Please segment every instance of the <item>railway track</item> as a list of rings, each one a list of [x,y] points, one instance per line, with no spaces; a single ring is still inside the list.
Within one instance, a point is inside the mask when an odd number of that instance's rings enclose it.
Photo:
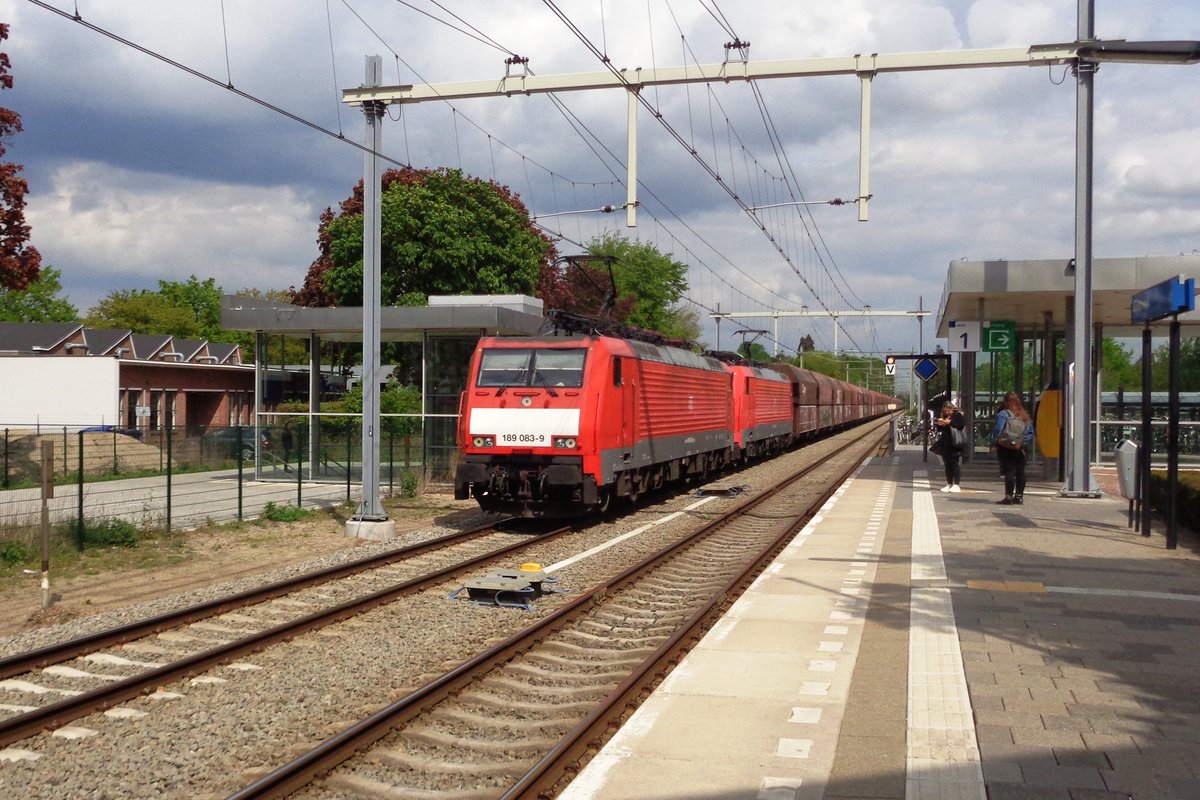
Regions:
[[[785,480],[631,568],[581,594],[537,622],[341,732],[231,796],[231,800],[287,796],[479,799],[546,797],[626,713],[639,696],[655,685],[807,520],[882,439],[884,426],[877,426],[869,441],[808,465]],[[807,484],[819,473],[825,473],[820,493]]]
[[[43,703],[34,707],[5,705],[9,717],[0,721],[0,747],[97,711],[101,711],[180,678],[199,674],[208,668],[277,642],[341,621],[529,546],[534,541],[545,541],[570,531],[569,526],[536,535],[504,533],[494,522],[391,551],[31,651],[0,659],[0,688],[34,693]],[[88,692],[41,686],[47,676],[67,678],[92,677],[108,681]],[[103,676],[88,671],[98,665],[106,667]],[[121,646],[122,655],[103,652]],[[419,574],[402,578],[400,571]],[[165,655],[170,663],[158,663]],[[128,656],[140,653],[140,660]]]

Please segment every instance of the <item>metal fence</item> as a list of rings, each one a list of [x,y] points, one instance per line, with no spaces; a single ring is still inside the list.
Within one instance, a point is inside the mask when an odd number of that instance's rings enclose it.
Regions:
[[[0,546],[13,541],[28,547],[37,540],[42,522],[42,442],[53,443],[51,467],[54,497],[47,503],[53,538],[82,548],[90,530],[111,520],[121,520],[146,531],[198,527],[205,524],[260,516],[267,504],[312,508],[357,502],[360,498],[362,453],[359,427],[346,421],[304,420],[299,424],[282,418],[273,425],[191,429],[183,427],[147,431],[109,427],[0,427]],[[414,494],[424,479],[424,447],[419,427],[415,435],[391,436],[385,427],[382,441],[381,490],[387,494]]]

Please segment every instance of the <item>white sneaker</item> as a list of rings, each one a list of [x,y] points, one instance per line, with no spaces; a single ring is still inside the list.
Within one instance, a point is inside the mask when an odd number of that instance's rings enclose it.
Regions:
[[[946,485],[946,486],[941,487],[940,491],[944,493],[952,491],[952,487],[950,485]]]
[[[961,493],[960,485],[953,485],[949,487],[948,491],[952,493]]]

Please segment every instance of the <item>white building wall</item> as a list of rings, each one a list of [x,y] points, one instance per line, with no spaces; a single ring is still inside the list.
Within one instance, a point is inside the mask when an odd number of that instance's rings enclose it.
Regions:
[[[116,358],[67,356],[15,356],[0,356],[0,427],[10,427],[119,425],[119,364]]]

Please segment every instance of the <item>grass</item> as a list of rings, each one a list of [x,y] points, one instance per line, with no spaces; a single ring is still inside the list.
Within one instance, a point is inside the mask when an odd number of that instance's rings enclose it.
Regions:
[[[96,575],[111,572],[146,570],[178,563],[190,555],[185,534],[134,531],[137,546],[121,545],[114,542],[129,541],[130,531],[120,525],[115,527],[94,528],[93,541],[103,541],[107,543],[78,550],[75,545],[73,532],[68,535],[57,533],[51,537],[50,558],[50,569],[56,580],[85,575]],[[40,572],[40,550],[15,541],[28,557],[20,560],[0,559],[0,594],[16,587],[29,578],[24,570],[35,569]],[[10,540],[0,545],[0,550],[11,552],[8,547],[15,543]]]
[[[339,529],[358,506],[353,503],[326,510],[316,510],[269,502],[259,519],[208,524],[195,530],[167,532],[137,527],[126,521],[85,520],[85,550],[77,550],[74,525],[53,529],[51,541],[51,581],[69,580],[76,577],[142,572],[175,565],[238,545],[256,548],[275,546],[283,535],[296,547],[304,531],[288,532],[285,527],[291,522],[328,520],[333,529]],[[40,542],[30,530],[0,530],[0,596],[17,589],[25,591],[34,577],[26,571],[40,572]],[[445,495],[426,494],[413,497],[388,498],[383,501],[384,509],[395,519],[420,518],[454,511],[461,508]]]
[[[264,507],[260,519],[278,522],[289,522],[309,519],[316,515],[315,511],[286,504],[281,506],[270,500]]]
[[[144,478],[165,477],[168,472],[164,469],[141,469],[116,472],[112,471],[84,473],[83,480],[85,484]],[[177,475],[208,472],[228,469],[236,465],[236,460],[228,460],[215,464],[185,464],[175,466],[171,471],[171,475]],[[23,477],[18,479],[12,479],[1,488],[8,490],[39,488],[41,481]],[[53,481],[54,486],[78,485],[78,471],[64,474],[55,474]]]

